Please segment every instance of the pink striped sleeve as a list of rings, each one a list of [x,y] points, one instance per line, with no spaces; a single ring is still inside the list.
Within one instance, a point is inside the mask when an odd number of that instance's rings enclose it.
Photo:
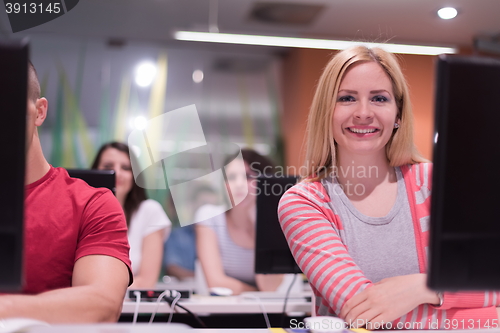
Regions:
[[[487,291],[485,292],[444,292],[443,303],[441,307],[435,307],[443,310],[454,308],[476,308],[496,306],[500,306],[500,292]]]
[[[364,275],[348,253],[339,236],[340,223],[334,214],[328,206],[329,198],[319,182],[313,183],[301,183],[288,190],[281,199],[278,211],[280,223],[292,253],[297,263],[315,289],[323,304],[328,304],[328,312],[338,314],[347,300],[372,284]]]

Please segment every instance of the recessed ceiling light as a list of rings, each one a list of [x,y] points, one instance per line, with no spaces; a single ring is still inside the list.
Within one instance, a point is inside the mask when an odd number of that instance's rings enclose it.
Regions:
[[[202,71],[198,69],[194,71],[192,75],[192,78],[195,83],[199,83],[203,81],[204,75],[203,71]]]
[[[137,116],[133,121],[134,128],[140,130],[142,130],[146,128],[148,122],[146,118],[142,116]]]
[[[440,18],[443,19],[451,19],[456,17],[458,12],[457,11],[455,8],[451,7],[445,7],[440,9],[439,9],[437,13]]]
[[[155,77],[157,70],[156,66],[153,63],[149,62],[144,62],[137,66],[135,80],[137,84],[138,85],[142,87],[146,87],[152,84],[153,81]]]

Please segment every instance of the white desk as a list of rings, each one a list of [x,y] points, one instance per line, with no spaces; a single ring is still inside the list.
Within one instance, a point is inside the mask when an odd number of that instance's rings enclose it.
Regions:
[[[281,313],[283,310],[284,300],[267,300],[247,299],[240,296],[204,296],[192,295],[190,299],[180,299],[179,304],[185,307],[190,311],[197,314],[233,314],[262,313],[262,306],[267,313]],[[287,301],[286,312],[289,313],[294,312],[311,313],[311,302],[306,300],[290,299]],[[151,313],[155,310],[157,306],[156,302],[141,302],[139,306],[139,313]],[[125,301],[123,305],[122,314],[132,314],[135,312],[136,304],[134,301]],[[161,302],[157,313],[170,313],[170,308],[169,304],[165,302]],[[187,313],[182,309],[176,306],[176,312],[181,313]]]
[[[29,329],[25,332],[32,333],[103,333],[188,333],[270,333],[271,331],[267,329],[192,329],[183,325],[174,323],[172,324],[154,324],[150,325],[144,324],[138,324],[134,325],[130,324],[116,324],[84,325],[54,325],[50,327],[37,327]]]
[[[144,324],[120,324],[80,325],[54,325],[50,327],[37,327],[29,329],[24,332],[31,333],[112,333],[270,333],[273,331],[266,329],[192,329],[181,324],[154,324],[150,325]],[[458,330],[453,331],[437,330],[433,330],[405,331],[405,333],[448,333],[452,332],[457,333],[500,333],[500,329],[485,329],[481,330]],[[379,331],[382,332],[389,332],[387,331]]]
[[[141,324],[139,323],[134,325],[121,323],[114,323],[112,324],[87,324],[65,325],[54,325],[47,327],[34,327],[25,331],[28,333],[69,333],[67,332],[76,333],[177,333],[194,332],[189,326],[175,323],[167,324]]]

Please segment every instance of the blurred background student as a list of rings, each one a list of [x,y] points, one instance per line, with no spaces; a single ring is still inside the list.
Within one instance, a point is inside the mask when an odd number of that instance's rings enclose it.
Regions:
[[[256,220],[256,190],[257,182],[256,177],[260,174],[273,169],[273,165],[271,161],[251,149],[242,149],[242,155],[245,166],[245,173],[238,169],[239,162],[224,163],[226,167],[227,184],[231,189],[234,202],[241,202],[228,211],[224,212],[224,207],[210,204],[202,206],[195,215],[195,221],[201,221],[195,225],[197,250],[198,258],[203,270],[208,288],[223,287],[231,289],[234,295],[247,291],[275,291],[282,282],[283,275],[262,275],[254,273],[255,224]],[[203,216],[215,216],[205,220]]]
[[[116,177],[116,196],[124,210],[128,227],[128,237],[130,245],[130,256],[134,281],[130,288],[153,288],[157,282],[160,274],[163,254],[163,245],[170,232],[171,223],[163,208],[157,201],[147,198],[145,190],[137,185],[132,172],[129,148],[126,144],[118,142],[112,142],[103,145],[98,152],[91,168],[102,170],[114,170]]]
[[[179,280],[188,280],[194,278],[195,274],[196,246],[196,242],[194,224],[176,227],[174,227],[164,247],[164,261],[165,272],[168,276],[177,278]],[[216,191],[208,184],[197,186],[190,195],[191,201],[191,208],[192,212],[196,212],[201,206],[208,204],[214,205],[218,204],[218,197]],[[172,197],[170,195],[167,204],[172,207],[171,211],[175,212],[173,205]]]

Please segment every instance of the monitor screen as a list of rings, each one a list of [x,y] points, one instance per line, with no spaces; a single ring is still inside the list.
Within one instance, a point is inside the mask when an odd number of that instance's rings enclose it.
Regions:
[[[428,286],[437,290],[473,290],[500,289],[500,214],[498,213],[500,180],[500,173],[495,169],[500,157],[499,133],[495,130],[497,119],[500,124],[500,60],[476,57],[450,56],[439,56],[437,63],[437,78],[435,110],[435,142],[433,156],[433,183],[431,203],[430,248]]]
[[[113,170],[77,169],[67,169],[69,176],[73,178],[78,178],[83,180],[89,185],[97,188],[101,187],[110,189],[115,195],[115,171]]]
[[[277,211],[280,198],[288,189],[297,183],[297,177],[293,176],[281,177],[270,177],[260,176],[257,185],[257,193],[256,234],[255,257],[255,273],[266,274],[276,274],[301,273],[300,269],[297,265],[292,255],[280,225]]]
[[[0,42],[0,102],[2,113],[2,128],[0,132],[0,141],[2,145],[1,156],[2,161],[0,165],[2,177],[0,177],[0,211],[2,215],[0,219],[0,291],[18,291],[22,289],[23,232],[25,160],[26,146],[25,147],[28,64],[28,44],[23,42],[12,42],[8,44]]]

